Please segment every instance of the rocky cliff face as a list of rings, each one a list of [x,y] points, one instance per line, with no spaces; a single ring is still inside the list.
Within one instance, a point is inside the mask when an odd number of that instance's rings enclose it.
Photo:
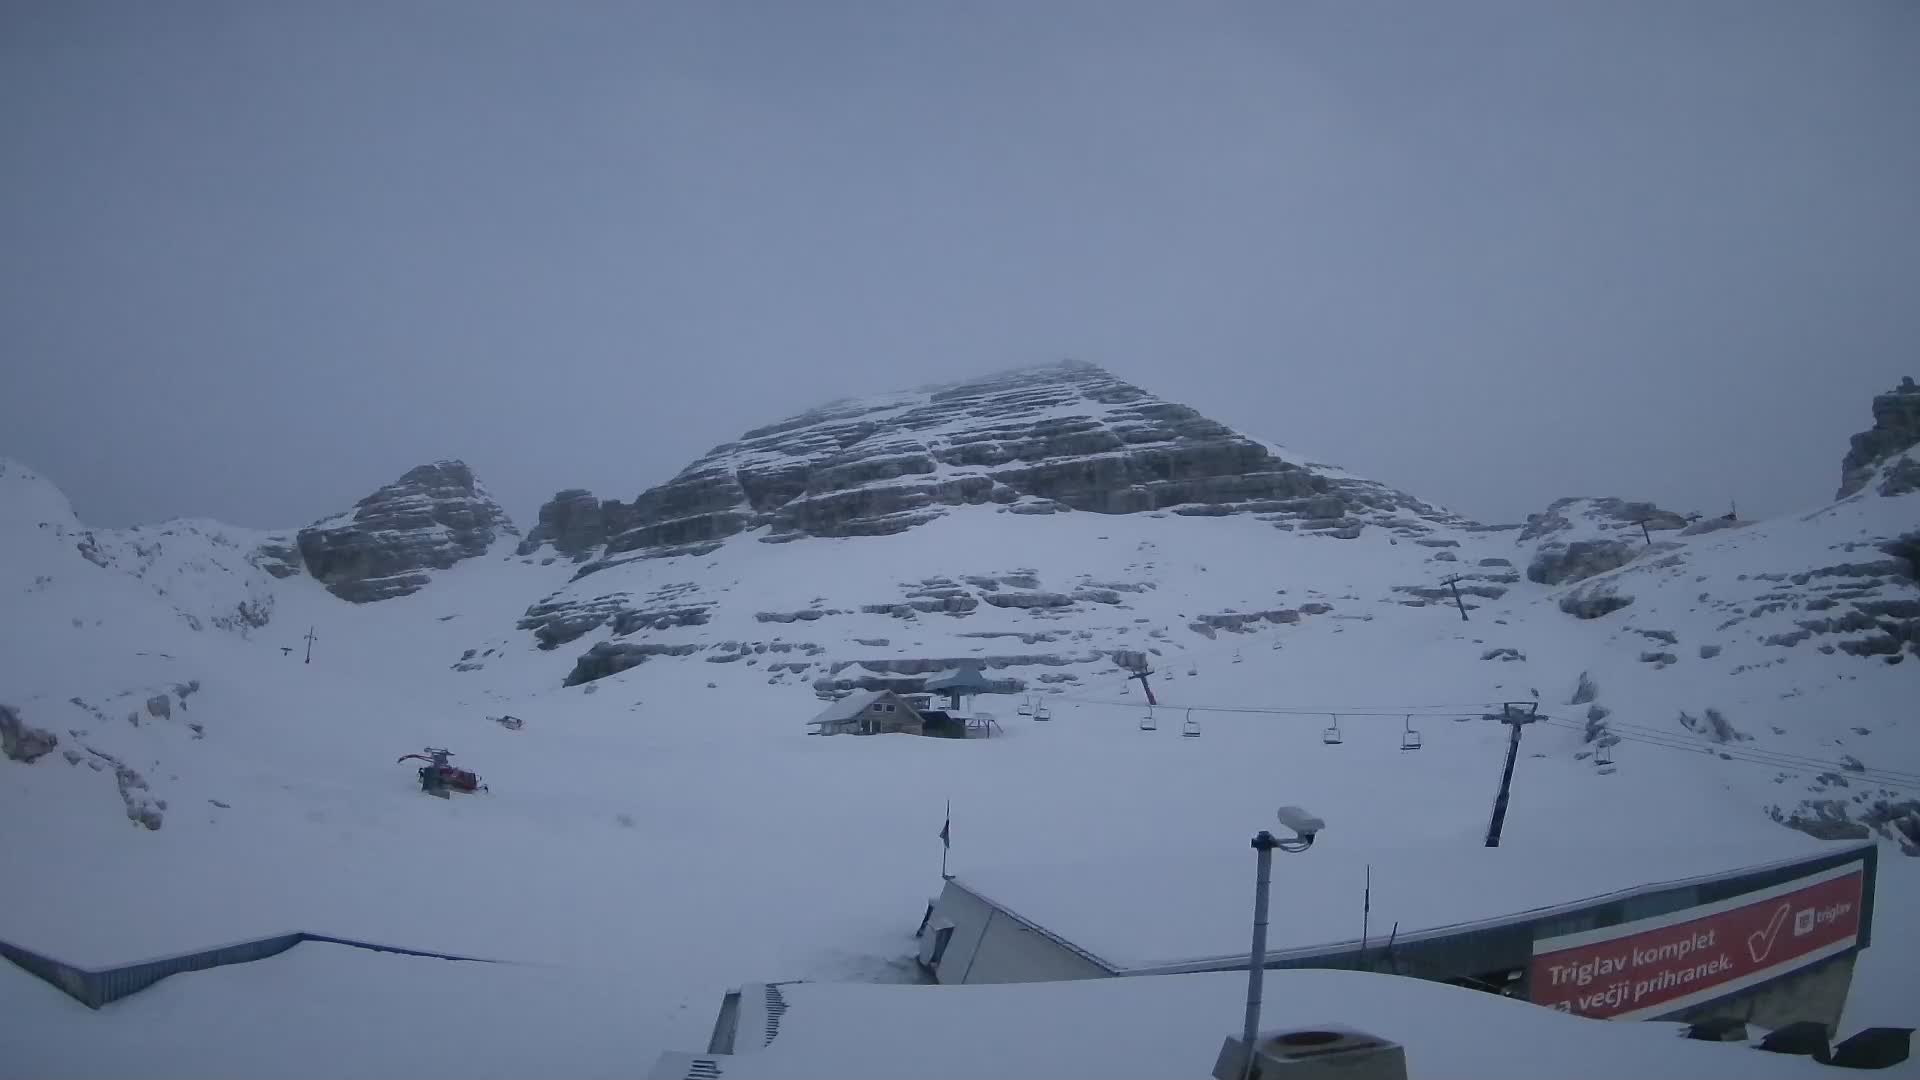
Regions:
[[[355,602],[369,602],[413,593],[429,582],[428,569],[448,569],[457,562],[484,554],[501,535],[518,535],[506,512],[491,498],[462,461],[450,460],[419,466],[359,502],[351,513],[317,523],[298,532],[297,545],[309,572],[339,598]]]
[[[530,555],[544,545],[551,545],[557,552],[581,561],[606,542],[608,530],[603,504],[589,490],[576,488],[559,491],[539,509],[537,522],[519,546],[518,554]]]
[[[1371,524],[1414,536],[1456,518],[1392,488],[1284,456],[1277,448],[1240,435],[1184,406],[1162,401],[1090,364],[1064,363],[920,391],[830,404],[753,431],[716,448],[667,483],[642,493],[633,503],[593,502],[585,491],[564,491],[545,507],[527,550],[549,543],[568,555],[599,546],[607,556],[701,553],[728,536],[764,526],[769,544],[813,537],[895,534],[941,517],[949,506],[990,504],[1021,515],[1080,511],[1113,514],[1165,511],[1185,515],[1255,514],[1283,529],[1349,539]]]
[[[1862,489],[1874,478],[1878,467],[1920,444],[1920,388],[1911,377],[1905,377],[1897,388],[1874,398],[1872,408],[1874,423],[1871,429],[1852,436],[1850,449],[1843,461],[1843,480],[1836,497],[1845,498]],[[1882,481],[1882,494],[1892,495],[1920,489],[1920,465],[1908,457],[1891,465]]]

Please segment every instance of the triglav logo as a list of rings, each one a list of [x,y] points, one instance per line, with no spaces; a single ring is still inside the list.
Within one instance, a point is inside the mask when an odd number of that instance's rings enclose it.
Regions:
[[[1766,928],[1748,936],[1747,945],[1752,961],[1760,964],[1769,956],[1780,931],[1792,910],[1791,903],[1782,903],[1775,910]]]
[[[1797,937],[1813,932],[1816,926],[1816,912],[1812,907],[1795,912],[1793,934]]]

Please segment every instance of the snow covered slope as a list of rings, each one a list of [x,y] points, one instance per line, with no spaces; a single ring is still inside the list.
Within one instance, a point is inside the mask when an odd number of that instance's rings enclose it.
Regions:
[[[956,866],[1157,851],[1239,851],[1279,801],[1306,804],[1333,823],[1324,842],[1357,850],[1478,844],[1498,777],[1506,730],[1485,717],[1507,701],[1536,704],[1545,720],[1527,731],[1505,836],[1510,847],[1603,851],[1630,867],[1635,849],[1726,842],[1799,850],[1823,837],[1872,833],[1911,847],[1920,782],[1913,569],[1920,496],[1895,482],[1912,451],[1880,457],[1877,481],[1812,514],[1759,523],[1632,524],[1635,508],[1605,500],[1560,504],[1528,526],[1487,527],[1227,430],[1086,368],[1054,369],[833,407],[738,440],[630,504],[564,492],[521,543],[460,485],[440,505],[460,518],[417,526],[458,549],[405,591],[349,603],[308,572],[292,536],[185,522],[122,532],[85,529],[53,486],[16,464],[0,465],[0,702],[58,744],[30,762],[0,759],[12,878],[0,935],[82,963],[113,963],[296,927],[482,956],[628,971],[638,1053],[699,1043],[719,989],[751,978],[907,978],[913,924],[937,879],[942,806],[951,799]],[[1006,732],[990,740],[808,738],[821,696],[861,685],[909,688],[960,666],[980,666],[1009,696],[980,699]],[[422,797],[399,754],[449,746],[492,790],[448,803]],[[1527,570],[1581,540],[1626,543],[1625,562],[1533,578]],[[1145,660],[1160,700],[1153,730],[1127,668]],[[1864,970],[1855,1009],[1901,1000]],[[1053,718],[1036,724],[1013,706],[1044,693]]]

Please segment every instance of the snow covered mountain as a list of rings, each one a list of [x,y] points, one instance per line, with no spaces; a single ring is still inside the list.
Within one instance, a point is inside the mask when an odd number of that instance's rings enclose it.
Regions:
[[[0,930],[82,961],[116,961],[294,926],[499,957],[657,971],[636,1031],[684,1045],[714,987],[752,977],[886,977],[909,950],[944,800],[955,803],[955,857],[1006,859],[1054,850],[1185,850],[1267,819],[1279,789],[1331,820],[1343,843],[1394,845],[1478,842],[1507,736],[1485,717],[1508,701],[1539,707],[1516,781],[1508,844],[1599,849],[1631,842],[1811,844],[1811,837],[1878,835],[1910,854],[1920,851],[1920,728],[1910,705],[1920,664],[1920,412],[1912,383],[1875,400],[1875,428],[1855,440],[1836,503],[1769,522],[1700,518],[1616,499],[1564,499],[1521,524],[1487,526],[1221,425],[1088,366],[1071,363],[824,407],[744,434],[629,502],[561,490],[522,535],[463,463],[433,462],[309,528],[267,533],[186,520],[122,531],[87,529],[53,485],[24,466],[0,461],[0,743],[0,800],[25,874]],[[918,689],[932,676],[972,666],[1005,693],[1000,740],[806,739],[803,726],[825,697],[854,688]],[[452,805],[422,799],[394,757],[425,745],[453,747],[493,791]],[[1145,663],[1160,703],[1155,726],[1128,673]],[[1014,710],[1022,695],[1047,695],[1054,721],[1037,725]],[[1401,734],[1418,730],[1425,748],[1402,754]]]

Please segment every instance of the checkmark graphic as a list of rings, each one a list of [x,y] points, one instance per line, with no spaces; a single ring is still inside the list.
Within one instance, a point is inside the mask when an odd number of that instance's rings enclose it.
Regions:
[[[1766,929],[1755,932],[1748,937],[1747,944],[1750,955],[1755,963],[1763,962],[1770,954],[1778,935],[1790,913],[1791,903],[1784,903],[1775,909]]]

